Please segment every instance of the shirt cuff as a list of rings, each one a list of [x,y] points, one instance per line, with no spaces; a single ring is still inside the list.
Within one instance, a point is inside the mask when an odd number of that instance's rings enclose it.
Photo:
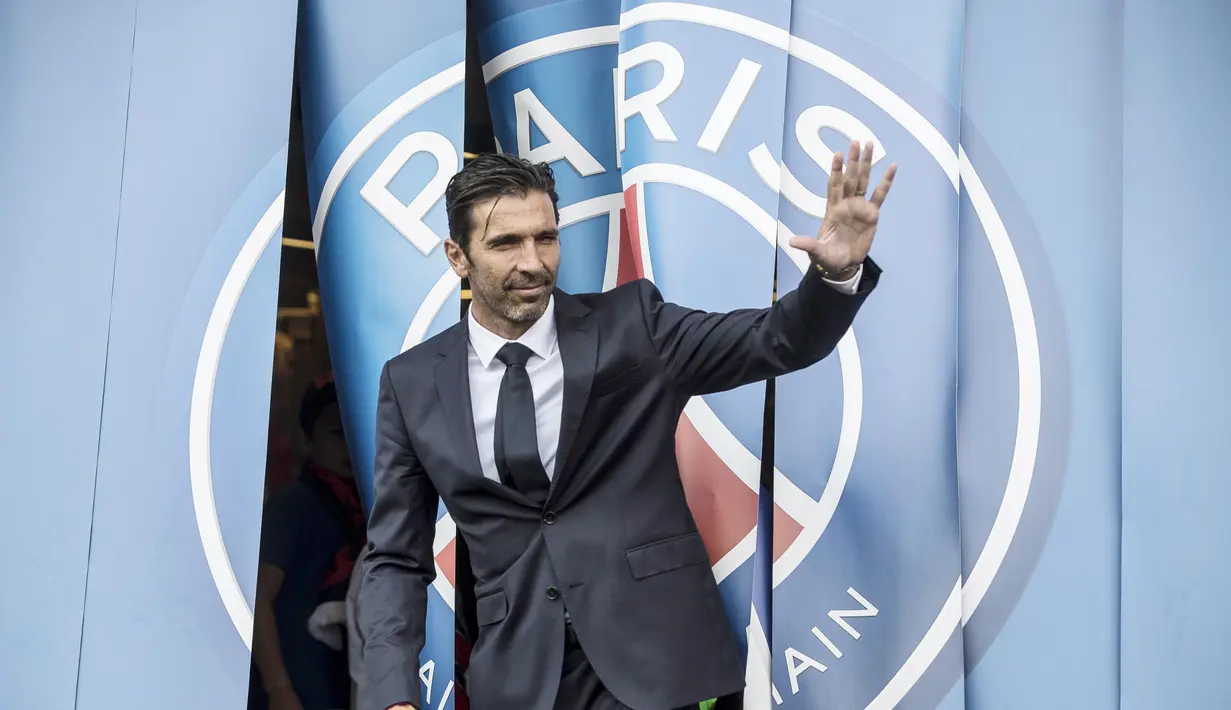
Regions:
[[[853,295],[857,293],[859,284],[863,275],[864,267],[861,263],[855,275],[848,279],[843,281],[836,281],[826,278],[822,279],[833,288],[847,295]]]

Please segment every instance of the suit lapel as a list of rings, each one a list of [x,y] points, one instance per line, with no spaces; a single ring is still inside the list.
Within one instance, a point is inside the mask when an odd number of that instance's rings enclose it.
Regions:
[[[466,320],[452,327],[456,331],[443,348],[443,357],[438,363],[435,369],[436,386],[442,410],[447,421],[453,445],[462,468],[479,476],[483,476],[477,445],[469,386]]]
[[[463,320],[451,328],[453,336],[442,341],[441,356],[434,371],[438,396],[460,467],[467,474],[475,477],[485,486],[501,497],[523,505],[536,506],[525,494],[485,477],[479,456],[471,400],[469,378],[467,320]]]
[[[552,480],[550,500],[554,500],[570,470],[568,464],[572,446],[577,436],[595,373],[598,349],[598,332],[596,319],[586,318],[591,310],[571,295],[559,291],[555,293],[557,326],[557,336],[564,373],[563,398],[559,439]]]

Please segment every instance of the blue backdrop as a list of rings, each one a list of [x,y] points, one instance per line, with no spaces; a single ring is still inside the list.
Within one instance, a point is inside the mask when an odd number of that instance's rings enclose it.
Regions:
[[[1117,499],[1120,197],[1114,186],[1120,179],[1120,9],[1117,3],[1088,3],[1080,7],[1044,2],[1010,14],[992,2],[970,2],[966,8],[961,141],[972,167],[979,171],[984,189],[967,182],[963,208],[962,331],[959,377],[959,441],[964,565],[968,575],[963,597],[967,705],[1006,707],[1073,706],[1099,708],[1118,706],[1116,625],[1119,503]],[[1004,252],[994,239],[971,240],[967,225],[990,203],[1000,210],[1009,247],[1019,256],[1021,279],[1005,279]],[[1053,171],[1055,161],[1083,166],[1083,190],[1059,190]],[[976,573],[995,542],[1004,546],[1003,561],[992,579]],[[993,262],[1003,285],[978,297]],[[1040,144],[1025,138],[1051,125],[1065,126]],[[1015,413],[1015,422],[987,416],[997,403]],[[998,500],[996,518],[982,515],[982,501]],[[1016,364],[1017,377],[995,369],[998,363]],[[1057,44],[1045,46],[1035,40],[1046,33],[1057,37]],[[1064,11],[1067,19],[1062,28],[1055,27],[1055,13]],[[1035,336],[1020,325],[1029,317]],[[984,594],[976,605],[972,588]],[[1007,479],[988,474],[1007,470]]]
[[[760,521],[774,520],[772,551],[736,533],[756,522],[754,486],[722,488],[723,477],[756,467],[761,441],[760,390],[752,388],[705,399],[681,429],[681,457],[707,447],[723,459],[690,494],[736,628],[767,648],[768,659],[749,660],[752,707],[1109,707],[1121,703],[1122,665],[1137,656],[1118,636],[1150,613],[1127,617],[1119,606],[1135,597],[1121,583],[1121,529],[1127,546],[1135,528],[1121,517],[1121,472],[1128,506],[1131,466],[1120,461],[1135,411],[1126,408],[1143,382],[1128,379],[1130,310],[1121,262],[1130,263],[1130,220],[1132,147],[1154,144],[1128,139],[1135,73],[1165,63],[1155,54],[1134,63],[1132,12],[1115,3],[1004,8],[981,0],[878,3],[847,8],[811,1],[692,3],[490,0],[477,5],[479,42],[498,140],[504,149],[552,163],[560,176],[562,204],[586,216],[565,230],[563,279],[572,289],[595,290],[622,280],[624,260],[658,282],[670,299],[716,309],[767,302],[774,274],[757,247],[775,232],[812,232],[819,222],[827,156],[853,138],[872,139],[902,169],[875,253],[888,275],[835,358],[778,383],[773,508]],[[768,556],[772,556],[772,629],[750,624],[749,602]],[[788,290],[799,280],[800,255],[778,250],[777,287]],[[599,197],[613,192],[617,172],[625,192],[621,223]],[[719,499],[728,525],[706,528],[707,501]],[[1081,179],[1058,177],[1057,165],[1080,166]],[[1160,96],[1141,97],[1141,105],[1176,106]],[[1200,336],[1226,339],[1207,322]]]
[[[289,0],[255,4],[227,0],[204,5],[190,1],[139,5],[135,14],[125,143],[92,532],[76,708],[138,707],[170,700],[185,708],[241,707],[245,700],[262,493],[280,248],[277,237],[286,164],[285,150],[296,6]]]
[[[364,501],[370,503],[379,372],[388,359],[456,322],[460,314],[459,282],[448,266],[441,243],[448,236],[443,201],[445,182],[461,167],[464,112],[465,9],[463,3],[415,4],[391,0],[357,5],[311,0],[301,5],[299,53],[306,158],[322,303],[348,442]],[[422,699],[430,709],[451,706],[454,684],[454,527],[441,505],[436,538],[438,577],[428,601],[428,639],[420,660]]]
[[[3,131],[6,159],[3,167],[5,248],[18,258],[5,260],[4,451],[14,453],[8,479],[21,482],[3,526],[6,537],[3,654],[0,706],[7,708],[216,707],[241,707],[245,697],[268,412],[282,191],[296,6],[289,0],[254,5],[228,1],[112,4],[107,11],[85,3],[4,4]]]
[[[0,244],[6,257],[0,260],[0,385],[4,401],[0,422],[0,448],[6,459],[3,480],[11,498],[0,521],[0,533],[13,544],[0,545],[0,568],[5,569],[0,595],[0,708],[74,708],[90,537],[107,346],[136,1],[86,4],[72,0],[41,3],[0,2],[4,52],[0,52],[0,173]]]
[[[1231,60],[1225,29],[1231,26],[1231,6],[1217,0],[1184,0],[1169,3],[1129,0],[1124,5],[1123,172],[1121,470],[1122,527],[1118,626],[1121,707],[1127,710],[1167,707],[1231,707],[1231,685],[1226,680],[1226,639],[1231,636],[1231,613],[1224,593],[1231,581],[1223,552],[1231,547],[1231,518],[1226,513],[1231,497],[1231,369],[1227,368],[1231,349],[1231,284],[1221,267],[1231,261],[1224,208],[1231,181],[1226,169],[1231,153],[1224,118],[1231,113],[1231,86],[1219,73]],[[1163,187],[1162,172],[1172,176],[1172,186]]]
[[[1231,289],[1220,274],[1231,253],[1218,220],[1231,144],[1220,131],[1231,95],[1219,72],[1231,59],[1224,37],[1231,11],[1217,0],[1004,4],[986,0],[890,0],[848,7],[812,0],[641,2],[634,0],[479,0],[473,13],[497,137],[503,149],[553,163],[561,183],[565,288],[597,291],[637,275],[653,278],[671,299],[714,310],[761,304],[798,282],[800,256],[776,245],[779,235],[815,231],[828,154],[858,136],[881,145],[875,175],[892,160],[901,168],[874,253],[887,273],[836,357],[777,383],[773,497],[760,492],[763,387],[745,388],[692,402],[678,434],[684,472],[734,627],[749,649],[747,708],[1134,708],[1231,706],[1222,648],[1231,630],[1220,554],[1231,542],[1226,481]],[[463,3],[170,3],[0,2],[0,216],[0,300],[2,427],[9,499],[0,554],[0,709],[242,707],[248,675],[292,64],[298,42],[314,235],[333,361],[364,497],[369,496],[376,376],[384,360],[454,322],[459,292],[443,257],[443,181],[462,164]],[[452,525],[442,509],[422,687],[430,708],[453,707]]]

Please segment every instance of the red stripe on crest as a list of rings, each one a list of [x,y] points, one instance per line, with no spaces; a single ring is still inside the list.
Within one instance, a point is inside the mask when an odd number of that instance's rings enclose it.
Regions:
[[[680,420],[676,438],[676,453],[687,500],[712,562],[716,563],[744,539],[757,523],[757,495],[721,459],[705,441],[685,415]],[[640,210],[637,187],[633,184],[624,191],[624,207],[620,215],[620,235],[616,286],[644,277],[643,244],[644,235],[640,233]],[[802,527],[779,507],[774,505],[774,560],[778,559],[802,532]]]
[[[625,208],[621,212],[620,235],[620,244],[617,274],[617,285],[644,277],[644,266],[642,258],[642,237],[639,230],[639,205],[637,199],[637,185],[632,185],[624,191]]]
[[[722,461],[686,417],[681,417],[676,437],[676,452],[686,498],[712,562],[716,563],[736,546],[755,527],[757,520],[757,495]]]
[[[773,523],[773,558],[776,562],[782,555],[799,536],[802,532],[802,526],[779,506],[775,504]]]
[[[455,587],[456,571],[456,537],[454,537],[441,551],[435,558],[436,562],[445,578],[451,586]]]

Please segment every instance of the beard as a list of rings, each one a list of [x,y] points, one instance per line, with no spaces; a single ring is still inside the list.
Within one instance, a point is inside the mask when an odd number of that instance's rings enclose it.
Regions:
[[[507,280],[500,282],[488,275],[476,279],[472,272],[471,279],[471,288],[473,297],[482,301],[492,313],[502,320],[515,324],[533,323],[544,315],[555,284],[554,274],[545,270],[536,274],[516,273]],[[541,286],[545,287],[540,295],[529,301],[519,294],[516,289],[534,288]]]
[[[502,303],[500,309],[496,311],[502,318],[510,322],[520,324],[533,323],[543,316],[547,308],[549,296],[545,296],[533,302],[515,302],[507,300]]]

